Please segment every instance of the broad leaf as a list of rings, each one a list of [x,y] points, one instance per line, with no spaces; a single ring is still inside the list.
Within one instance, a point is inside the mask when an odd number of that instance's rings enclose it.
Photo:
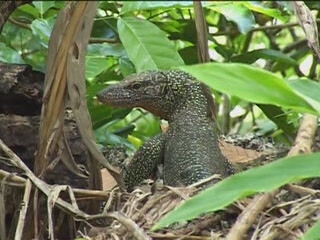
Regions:
[[[246,63],[250,64],[261,58],[266,59],[274,60],[274,61],[286,63],[292,65],[297,65],[297,63],[294,59],[283,53],[282,52],[271,49],[257,49],[259,50],[254,50],[246,53],[237,55],[231,58],[232,63],[233,62],[239,62]]]
[[[179,68],[188,72],[214,89],[221,92],[236,96],[251,102],[266,104],[271,104],[287,108],[293,108],[300,111],[304,111],[317,114],[320,109],[314,109],[309,103],[309,102],[293,90],[288,83],[288,82],[265,70],[245,64],[227,63],[208,63],[206,64],[202,64],[190,66],[181,66]]]
[[[300,94],[309,104],[313,106],[314,109],[320,109],[320,84],[317,82],[313,81],[309,79],[295,79],[297,80],[292,80],[288,81],[291,87],[296,90],[296,92]]]
[[[281,108],[273,105],[259,104],[256,105],[264,112],[264,113],[267,117],[275,123],[281,129],[293,139],[296,131],[295,128],[294,124],[289,122],[286,114]]]
[[[24,60],[22,59],[20,53],[15,50],[5,45],[4,43],[0,42],[0,61],[10,63],[24,63]]]
[[[125,1],[121,10],[121,13],[124,13],[138,10],[157,9],[165,9],[170,8],[174,10],[177,7],[181,8],[182,7],[192,7],[193,4],[192,1],[154,1],[150,2],[146,1]]]
[[[127,76],[131,74],[135,73],[135,68],[133,64],[132,63],[129,58],[125,57],[121,57],[123,58],[119,58],[119,65],[121,72],[123,76]]]
[[[104,56],[93,56],[87,55],[86,58],[86,65],[85,74],[86,78],[90,80],[107,68],[108,64],[108,59]]]
[[[296,156],[279,159],[269,164],[248,170],[231,176],[209,188],[205,189],[195,196],[187,200],[163,217],[151,230],[155,230],[169,225],[175,222],[188,220],[196,217],[203,213],[220,210],[238,199],[251,195],[258,192],[263,192],[270,191],[287,183],[302,179],[320,176],[320,172],[319,163],[320,153],[316,153],[312,154]]]
[[[37,8],[30,4],[23,4],[25,5],[21,5],[13,14],[14,16],[16,12],[19,13],[20,16],[23,15],[21,16],[25,15],[21,13],[26,13],[34,18],[38,18],[39,16],[39,12]]]
[[[259,2],[255,1],[242,1],[244,2],[240,2],[249,9],[253,11],[261,13],[268,16],[276,18],[284,22],[288,21],[289,17],[290,16],[284,16],[279,9],[274,9],[263,7],[261,3],[260,5]]]
[[[89,44],[87,48],[87,53],[88,55],[105,56],[112,56],[119,57],[126,56],[126,52],[122,44],[116,43],[117,44],[102,43],[100,44]]]
[[[36,35],[40,37],[41,41],[40,43],[46,48],[48,48],[48,44],[53,27],[54,21],[53,19],[36,19],[32,22],[31,27],[32,31],[34,35]]]
[[[214,10],[222,14],[229,20],[235,22],[238,26],[241,33],[245,33],[249,31],[254,25],[255,24],[255,20],[253,15],[252,12],[242,5],[238,4],[230,3],[231,4],[222,5],[218,5],[214,7],[210,7]]]
[[[154,69],[168,69],[174,66],[184,65],[184,63],[177,51],[174,45],[167,37],[164,32],[160,30],[157,26],[147,20],[130,17],[123,18],[119,18],[118,23],[118,28],[120,39],[127,51],[129,57],[135,66],[137,72]]]
[[[46,11],[52,7],[56,6],[54,1],[33,1],[33,3],[32,4],[37,8],[41,15],[43,15]]]
[[[97,105],[90,108],[92,117],[94,119],[93,124],[93,129],[97,129],[106,124],[107,124],[112,121],[117,119],[117,120],[125,118],[131,111],[131,109],[124,108],[114,109],[111,107],[103,105]]]

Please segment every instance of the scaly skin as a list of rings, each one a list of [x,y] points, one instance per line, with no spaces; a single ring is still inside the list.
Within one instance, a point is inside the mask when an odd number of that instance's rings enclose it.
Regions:
[[[213,175],[214,174],[220,174],[223,178],[234,172],[232,166],[222,154],[218,146],[218,142],[213,115],[213,99],[206,86],[198,81],[189,74],[178,70],[172,70],[170,71],[149,71],[128,76],[124,80],[101,91],[97,95],[98,99],[103,103],[116,107],[141,107],[169,122],[169,127],[168,131],[146,141],[135,154],[126,169],[123,170],[124,181],[126,187],[129,191],[144,179],[154,176],[158,164],[163,163],[164,167],[163,171],[164,179],[164,183],[173,186],[186,186]]]

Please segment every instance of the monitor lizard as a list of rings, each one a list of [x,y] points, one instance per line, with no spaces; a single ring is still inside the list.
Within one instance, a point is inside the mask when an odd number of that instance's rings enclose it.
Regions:
[[[155,176],[155,174],[158,164],[163,163],[163,173],[164,183],[173,186],[186,186],[218,173],[221,177],[225,177],[233,173],[233,167],[222,154],[218,146],[218,140],[214,118],[214,101],[211,93],[209,87],[198,81],[191,75],[183,71],[177,70],[168,70],[166,71],[154,70],[144,72],[127,76],[121,81],[104,89],[97,93],[97,97],[100,102],[115,107],[125,107],[129,108],[140,107],[168,121],[169,127],[167,131],[156,136],[148,140],[137,150],[129,164],[122,172],[126,189],[130,191],[143,180]]]

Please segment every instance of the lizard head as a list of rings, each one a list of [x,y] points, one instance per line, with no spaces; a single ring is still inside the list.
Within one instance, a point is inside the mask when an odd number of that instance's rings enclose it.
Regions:
[[[116,84],[110,86],[97,93],[97,97],[100,102],[116,107],[141,107],[150,112],[164,119],[168,120],[175,109],[181,108],[189,100],[192,91],[202,91],[201,84],[195,80],[192,76],[185,72],[177,70],[162,71],[154,70],[144,72],[127,76],[123,80]]]

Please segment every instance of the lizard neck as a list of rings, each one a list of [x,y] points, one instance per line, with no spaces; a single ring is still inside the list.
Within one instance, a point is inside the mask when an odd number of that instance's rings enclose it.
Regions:
[[[204,119],[209,118],[213,120],[214,118],[213,114],[214,110],[214,101],[211,94],[210,89],[205,85],[201,83],[197,82],[193,82],[192,84],[188,85],[184,85],[184,87],[179,94],[174,97],[172,97],[172,101],[169,103],[167,105],[165,100],[164,103],[169,107],[165,107],[161,109],[167,109],[167,111],[161,115],[165,116],[169,123],[181,118],[181,116],[186,116],[186,114],[191,114],[195,117]]]

